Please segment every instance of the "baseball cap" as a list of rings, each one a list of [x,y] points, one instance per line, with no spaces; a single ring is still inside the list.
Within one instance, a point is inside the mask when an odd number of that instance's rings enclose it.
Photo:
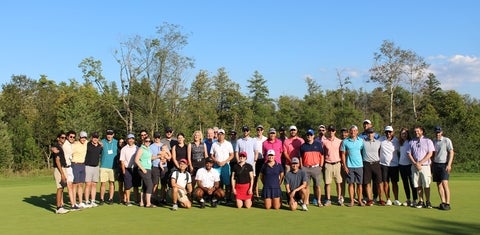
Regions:
[[[299,159],[295,157],[293,159],[292,157],[291,163],[294,164],[299,164]]]
[[[219,129],[217,133],[221,134],[219,133],[224,134],[225,134],[225,130],[223,129]]]
[[[336,127],[334,125],[330,125],[329,127],[328,125],[328,130],[331,131],[336,131]]]
[[[442,128],[439,126],[435,126],[434,131],[435,132],[437,133],[442,132]]]
[[[136,137],[132,134],[128,134],[127,137],[127,139],[133,139]]]
[[[262,128],[261,129],[263,130],[264,129],[263,125],[257,125],[256,129]]]
[[[275,155],[275,151],[272,149],[271,149],[267,151],[267,156],[271,155]]]
[[[239,153],[239,157],[247,157],[247,153],[243,151]]]
[[[289,130],[298,130],[296,126],[295,125],[291,125],[293,126],[290,126]]]
[[[242,129],[243,132],[248,131],[249,131],[249,127],[247,126],[243,126]]]
[[[79,134],[79,137],[82,138],[87,138],[88,136],[86,132],[85,131],[81,131]]]
[[[206,159],[207,164],[208,163],[214,163],[214,162],[213,158],[209,157]]]
[[[323,128],[325,128],[325,125],[321,124],[323,125],[319,125],[318,129]]]
[[[109,135],[115,134],[113,133],[115,132],[111,129],[107,129],[109,130],[106,130],[106,134]]]
[[[276,135],[276,131],[275,128],[270,128],[268,133],[270,134],[271,133],[275,133]]]
[[[392,131],[393,133],[393,129],[394,130],[392,126],[386,126],[384,129],[384,131]]]
[[[285,126],[280,126],[279,131],[285,131]]]
[[[314,135],[314,130],[312,129],[308,129],[306,133],[308,135]]]
[[[232,134],[236,135],[238,133],[234,130],[230,130],[230,134]]]
[[[99,133],[97,132],[93,132],[91,135],[92,138],[99,138]]]
[[[160,132],[155,132],[154,134],[154,138],[160,138],[161,136]]]
[[[188,160],[183,158],[179,161],[181,163],[188,164]]]
[[[372,122],[368,119],[366,119],[362,122],[365,123],[371,124]]]

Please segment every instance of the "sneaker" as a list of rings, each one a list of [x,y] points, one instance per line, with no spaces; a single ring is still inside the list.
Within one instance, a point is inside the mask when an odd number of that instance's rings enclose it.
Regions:
[[[82,208],[77,207],[79,206],[75,204],[73,207],[72,205],[70,211],[77,211],[81,209]]]
[[[62,207],[61,207],[57,209],[56,209],[55,213],[58,214],[65,214],[69,212],[70,211]]]
[[[344,204],[344,199],[342,198],[341,197],[338,201],[338,205],[341,206],[345,205]]]
[[[393,204],[391,200],[389,198],[386,202],[387,207],[388,206],[391,206]]]
[[[419,201],[416,205],[415,207],[417,208],[421,208],[425,207],[425,205],[423,201]]]
[[[176,204],[175,204],[172,206],[172,210],[175,211],[178,209],[178,205]]]
[[[427,201],[425,205],[425,208],[430,209],[432,208],[432,206],[430,202],[431,201]]]
[[[213,199],[215,200],[212,200],[211,205],[212,208],[216,208],[217,206],[217,200]]]
[[[297,203],[301,205],[305,203],[303,201],[301,198]]]
[[[398,200],[396,200],[392,203],[396,206],[399,206],[403,204]]]
[[[125,206],[129,207],[133,205],[132,204],[131,202],[125,202]]]
[[[109,199],[107,203],[108,205],[112,205],[113,203],[113,199]]]
[[[416,207],[417,205],[417,203],[415,199],[410,205],[412,207]]]
[[[88,208],[86,204],[82,202],[83,203],[78,204],[78,207],[83,209],[84,208]]]
[[[324,206],[330,206],[331,205],[331,201],[330,200],[326,200],[324,204]]]
[[[363,203],[367,206],[372,206],[374,204],[373,200],[370,200],[365,203]]]
[[[410,206],[411,205],[411,201],[409,200],[406,201],[401,205],[406,206]]]
[[[302,211],[308,211],[308,209],[306,204],[302,204]]]
[[[200,208],[203,208],[201,209],[205,208],[205,203],[204,199],[201,199],[200,202]]]
[[[98,207],[98,204],[95,203],[95,201],[91,201],[90,203],[91,207]]]
[[[319,204],[316,198],[315,197],[312,201],[312,203],[314,206],[318,206]]]
[[[103,199],[100,199],[99,204],[100,205],[104,205],[104,203],[105,203]]]
[[[386,205],[386,202],[382,200],[380,200],[379,203],[379,205],[384,206]],[[391,202],[390,201],[390,203],[391,203]]]
[[[445,203],[444,206],[444,210],[451,210],[450,204]]]

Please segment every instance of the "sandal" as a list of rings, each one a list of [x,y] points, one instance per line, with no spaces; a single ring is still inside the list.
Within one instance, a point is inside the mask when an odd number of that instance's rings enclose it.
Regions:
[[[145,207],[147,208],[156,208],[156,206],[152,204],[147,206]]]

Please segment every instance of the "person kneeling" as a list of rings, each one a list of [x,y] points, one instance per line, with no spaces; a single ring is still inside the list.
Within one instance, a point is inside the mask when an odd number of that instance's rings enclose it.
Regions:
[[[307,205],[304,203],[308,200],[307,189],[306,191],[307,185],[307,178],[305,172],[299,169],[299,159],[294,157],[291,161],[291,170],[286,174],[285,179],[285,187],[286,189],[288,202],[290,210],[294,211],[297,209],[298,203],[300,203],[303,211],[308,211]]]
[[[187,195],[192,192],[192,182],[190,173],[186,171],[188,164],[187,159],[181,159],[179,165],[179,169],[173,172],[171,176],[171,184],[172,186],[171,195],[173,203],[172,210],[177,210],[178,208],[177,201],[180,202],[180,206],[187,208],[191,208],[191,203]]]
[[[205,197],[209,200],[211,199],[211,207],[216,207],[219,199],[223,199],[225,197],[225,193],[220,187],[220,175],[217,170],[212,169],[214,160],[210,157],[206,159],[205,167],[199,169],[197,172],[195,180],[196,180],[197,186],[194,192],[194,197],[198,200],[200,204],[200,208],[205,208]]]

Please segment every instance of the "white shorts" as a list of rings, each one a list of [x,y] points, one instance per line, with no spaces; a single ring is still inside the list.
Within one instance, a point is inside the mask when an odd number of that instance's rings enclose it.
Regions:
[[[422,167],[420,171],[418,170],[417,169],[415,165],[412,165],[412,175],[414,188],[422,187],[425,188],[429,188],[429,186],[432,180],[431,170],[429,165],[425,166],[422,166]]]

